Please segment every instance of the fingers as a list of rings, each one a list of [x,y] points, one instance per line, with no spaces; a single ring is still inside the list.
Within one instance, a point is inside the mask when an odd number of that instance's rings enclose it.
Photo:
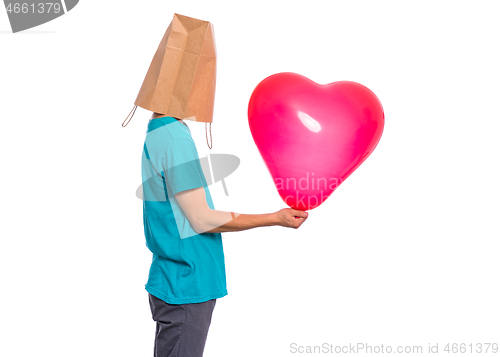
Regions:
[[[298,228],[303,224],[306,219],[304,218],[299,218],[294,221],[296,222],[293,222],[293,228],[297,229]]]
[[[304,218],[304,219],[308,217],[308,212],[299,210],[291,209],[291,213],[296,217]]]
[[[296,229],[300,227],[305,220],[306,220],[308,216],[308,212],[302,211],[300,210],[290,209],[290,213],[294,216],[294,219],[292,223],[292,227]]]
[[[300,227],[301,224],[306,220],[308,216],[308,212],[291,208],[286,208],[279,211],[279,216],[281,217],[281,221],[280,225],[287,227],[296,228]]]

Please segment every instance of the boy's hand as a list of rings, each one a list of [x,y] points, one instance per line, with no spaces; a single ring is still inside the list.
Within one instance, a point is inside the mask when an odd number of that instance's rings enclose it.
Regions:
[[[275,212],[277,219],[277,224],[284,227],[288,227],[296,229],[307,219],[308,213],[304,211],[297,210],[290,208],[284,208],[279,211]]]

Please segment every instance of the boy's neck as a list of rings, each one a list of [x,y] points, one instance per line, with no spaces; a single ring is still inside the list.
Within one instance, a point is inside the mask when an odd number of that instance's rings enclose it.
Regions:
[[[151,118],[152,119],[158,118],[160,117],[164,117],[167,115],[159,113],[155,112],[154,112]],[[184,122],[182,121],[184,120],[180,119],[173,117],[177,120],[182,123]]]

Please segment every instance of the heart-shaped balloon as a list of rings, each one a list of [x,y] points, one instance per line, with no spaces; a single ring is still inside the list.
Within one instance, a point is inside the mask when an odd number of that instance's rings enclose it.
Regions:
[[[341,81],[323,85],[318,84],[303,76],[293,73],[278,73],[268,77],[258,84],[250,98],[248,111],[249,125],[253,138],[270,172],[280,196],[289,207],[301,210],[310,210],[322,204],[332,193],[370,155],[377,145],[381,137],[384,125],[384,115],[381,103],[374,93],[366,87],[358,83],[349,81]]]

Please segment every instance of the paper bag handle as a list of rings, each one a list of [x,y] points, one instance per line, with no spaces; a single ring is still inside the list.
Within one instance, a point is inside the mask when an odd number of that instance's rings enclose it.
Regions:
[[[122,124],[122,127],[125,127],[130,121],[135,113],[135,111],[137,107],[137,106],[136,104],[129,114]],[[127,122],[127,124],[123,125],[125,122],[126,120]],[[128,118],[128,122],[127,120]]]
[[[213,144],[212,141],[211,126],[211,122],[210,125],[210,140],[211,144],[208,144],[207,127],[207,122],[205,122],[205,129],[206,133],[207,147],[208,145],[209,149],[212,149]]]

